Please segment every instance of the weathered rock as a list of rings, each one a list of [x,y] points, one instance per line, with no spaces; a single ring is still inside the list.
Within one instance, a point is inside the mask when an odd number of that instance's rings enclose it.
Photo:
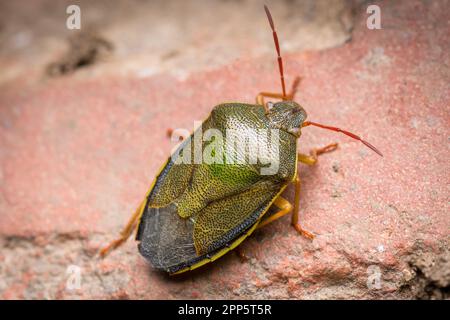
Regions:
[[[201,64],[194,72],[187,67],[182,78],[175,72],[162,69],[160,74],[128,72],[152,60],[143,58],[127,64],[121,55],[120,36],[105,32],[116,48],[112,60],[85,68],[67,76],[48,79],[44,74],[48,60],[43,58],[28,74],[12,55],[2,55],[0,66],[12,65],[0,86],[0,298],[161,298],[268,298],[301,299],[326,298],[448,298],[448,253],[450,220],[448,198],[450,179],[449,153],[450,89],[448,25],[449,15],[445,1],[397,1],[379,3],[382,10],[382,30],[367,30],[365,5],[356,6],[351,41],[322,51],[302,51],[295,44],[285,58],[288,83],[298,74],[303,78],[297,99],[306,109],[311,120],[351,129],[381,149],[385,156],[380,158],[360,144],[341,135],[312,128],[304,128],[299,148],[302,152],[335,141],[340,143],[339,150],[321,157],[317,167],[300,166],[302,180],[301,215],[304,227],[317,235],[313,242],[298,236],[286,217],[258,231],[241,246],[250,260],[244,263],[231,253],[211,265],[181,276],[171,278],[152,269],[137,252],[136,243],[130,241],[102,261],[96,257],[97,248],[115,236],[143,197],[153,177],[174,146],[166,137],[167,128],[183,127],[191,130],[194,120],[202,120],[214,105],[224,101],[252,102],[260,90],[278,91],[279,82],[273,52],[259,56],[250,52],[238,61],[220,60],[207,68]],[[270,31],[260,9],[254,13],[264,31],[264,47],[271,47]],[[209,41],[200,37],[189,53],[196,57],[207,51],[200,45]],[[290,20],[277,17],[274,13],[281,40]],[[242,25],[227,25],[232,34],[243,33]],[[288,43],[299,43],[303,38],[291,32]],[[292,200],[293,190],[287,189],[285,196]],[[80,286],[77,290],[77,271],[81,271]],[[260,39],[253,39],[250,48],[258,45]]]

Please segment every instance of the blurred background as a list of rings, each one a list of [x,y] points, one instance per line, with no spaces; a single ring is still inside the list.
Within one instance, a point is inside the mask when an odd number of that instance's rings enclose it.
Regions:
[[[0,299],[412,299],[448,299],[450,282],[450,208],[448,200],[450,181],[450,42],[449,38],[450,0],[408,0],[386,1],[352,0],[312,0],[118,1],[0,0]],[[133,238],[102,261],[97,255],[99,248],[115,237],[145,195],[149,185],[174,146],[167,135],[168,129],[185,128],[191,131],[194,121],[206,118],[213,106],[225,101],[253,103],[258,92],[281,90],[272,36],[262,4],[270,6],[280,40],[288,87],[296,75],[303,77],[296,100],[306,109],[310,120],[349,129],[372,143],[384,153],[383,159],[355,141],[335,133],[313,128],[303,129],[298,148],[302,153],[338,141],[339,150],[322,156],[317,167],[299,166],[302,184],[300,217],[305,228],[317,235],[313,242],[298,236],[287,216],[254,233],[241,247],[249,259],[245,264],[232,253],[197,271],[175,278],[154,270],[139,254]],[[67,29],[69,5],[80,7],[81,30]],[[381,29],[368,28],[371,4],[380,9]],[[293,189],[288,187],[283,197],[293,199]]]
[[[0,1],[0,7],[1,74],[0,82],[4,82],[21,74],[39,72],[42,65],[57,61],[70,49],[70,39],[80,33],[86,35],[97,35],[107,41],[114,47],[112,55],[102,57],[101,64],[86,72],[98,74],[113,73],[130,74],[144,77],[163,72],[182,77],[192,71],[210,69],[230,62],[243,56],[258,56],[262,54],[274,54],[272,36],[263,9],[264,2],[255,0],[193,1],[135,0],[97,1]],[[354,0],[307,0],[293,1],[287,0],[270,3],[271,10],[280,29],[281,45],[284,52],[324,49],[339,45],[350,39],[354,16],[354,10],[365,2]],[[80,7],[82,24],[80,31],[66,29],[66,8],[74,3]],[[77,45],[82,46],[81,39]]]

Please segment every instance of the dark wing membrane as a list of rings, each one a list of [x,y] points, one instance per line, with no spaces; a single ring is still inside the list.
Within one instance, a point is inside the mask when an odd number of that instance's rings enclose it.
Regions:
[[[242,195],[238,195],[210,204],[204,211],[205,217],[199,218],[194,224],[194,219],[182,219],[178,216],[176,206],[172,204],[162,208],[146,208],[141,221],[138,236],[140,253],[149,260],[155,268],[173,273],[199,262],[212,256],[222,248],[230,244],[258,221],[259,217],[266,212],[272,201],[278,193],[273,186],[265,186],[261,185],[245,194],[254,198],[250,199]],[[224,228],[217,228],[214,222],[208,220],[208,215],[215,219],[217,214],[230,215],[229,218],[222,216],[222,220],[215,222],[221,224]],[[200,241],[201,254],[197,253],[196,245],[192,235],[200,236]],[[262,192],[257,199],[256,191]],[[202,248],[209,248],[207,251]],[[222,210],[218,210],[222,205]]]
[[[160,208],[155,208],[147,207],[140,224],[138,239],[140,242],[138,247],[141,254],[157,269],[166,271],[171,273],[188,266],[188,262],[195,261],[198,257],[192,240],[193,224],[189,219],[182,219],[178,216],[175,205],[171,204],[166,207]]]
[[[222,166],[210,166],[203,164],[175,164],[176,155],[187,146],[192,146],[185,154],[191,153],[191,160],[194,160],[194,140],[192,134],[179,148],[161,171],[148,195],[147,202],[141,218],[136,240],[140,240],[139,249],[142,255],[150,261],[155,268],[173,273],[208,258],[241,236],[256,223],[285,185],[285,177],[290,177],[290,171],[294,171],[295,159],[292,166],[288,166],[287,175],[282,165],[276,176],[250,176],[241,174],[260,170],[259,165],[239,166],[237,173],[230,168],[219,170]],[[211,115],[198,130],[216,128],[222,131],[228,129],[250,129],[259,121],[257,128],[265,128],[263,107],[249,105],[229,104],[216,107]],[[287,142],[295,147],[295,140]]]

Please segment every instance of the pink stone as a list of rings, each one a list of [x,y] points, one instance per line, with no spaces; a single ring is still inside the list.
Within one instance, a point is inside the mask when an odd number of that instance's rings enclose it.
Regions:
[[[303,226],[317,235],[313,241],[300,237],[290,225],[287,216],[257,232],[241,246],[251,260],[243,264],[233,253],[191,273],[172,278],[153,270],[140,256],[133,239],[102,261],[92,254],[98,247],[116,236],[145,194],[151,181],[174,146],[166,136],[167,128],[192,128],[193,120],[204,119],[214,105],[224,101],[253,102],[258,91],[279,91],[273,56],[246,57],[213,70],[191,73],[184,81],[167,74],[137,78],[106,73],[96,77],[67,76],[48,80],[41,84],[30,84],[24,74],[0,86],[0,240],[3,273],[0,278],[0,297],[5,299],[24,298],[131,298],[148,299],[215,298],[272,299],[337,298],[412,298],[412,294],[400,290],[410,256],[420,251],[438,253],[448,245],[450,221],[448,199],[450,117],[448,11],[427,3],[408,1],[401,4],[383,4],[383,30],[366,30],[364,11],[357,15],[351,41],[339,47],[321,51],[296,52],[285,55],[287,79],[289,85],[296,75],[303,76],[297,100],[305,107],[311,120],[352,130],[379,148],[385,156],[381,158],[359,143],[339,134],[314,128],[304,128],[298,149],[303,152],[335,141],[340,143],[337,151],[321,156],[317,167],[299,166],[303,184],[300,215]],[[66,268],[70,263],[82,267],[82,288],[74,292],[65,290]],[[367,288],[368,266],[380,267],[383,286],[378,290]],[[293,200],[293,190],[289,187],[284,196]]]

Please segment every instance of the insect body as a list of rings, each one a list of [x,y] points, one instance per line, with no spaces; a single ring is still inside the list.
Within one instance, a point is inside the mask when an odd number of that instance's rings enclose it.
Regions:
[[[303,127],[315,126],[340,132],[360,141],[379,154],[377,149],[357,136],[347,131],[313,122],[306,121],[306,112],[299,104],[293,101],[298,81],[296,80],[290,92],[286,94],[281,56],[277,36],[269,10],[264,7],[272,30],[277,51],[283,93],[260,93],[257,97],[257,104],[231,103],[221,104],[215,107],[199,129],[186,139],[164,165],[143,201],[118,239],[102,249],[101,254],[105,254],[125,241],[137,225],[138,229],[136,238],[139,242],[139,251],[155,268],[174,274],[194,269],[215,260],[236,247],[256,229],[292,212],[292,224],[299,233],[309,238],[314,236],[300,226],[298,217],[300,186],[300,179],[297,171],[298,161],[312,165],[316,163],[318,154],[335,150],[338,144],[332,144],[320,149],[314,149],[310,155],[297,154],[297,142]],[[262,157],[253,161],[235,161],[245,149],[228,148],[230,139],[228,132],[239,133],[238,144],[257,145],[257,152],[262,151]],[[295,197],[293,206],[279,194],[291,183],[295,183]],[[196,161],[197,135],[211,137],[200,141],[200,154],[210,156],[215,161]],[[276,103],[264,103],[264,97],[277,98],[282,100]],[[279,211],[269,216],[265,214],[273,204]],[[274,170],[268,173],[268,166]]]

